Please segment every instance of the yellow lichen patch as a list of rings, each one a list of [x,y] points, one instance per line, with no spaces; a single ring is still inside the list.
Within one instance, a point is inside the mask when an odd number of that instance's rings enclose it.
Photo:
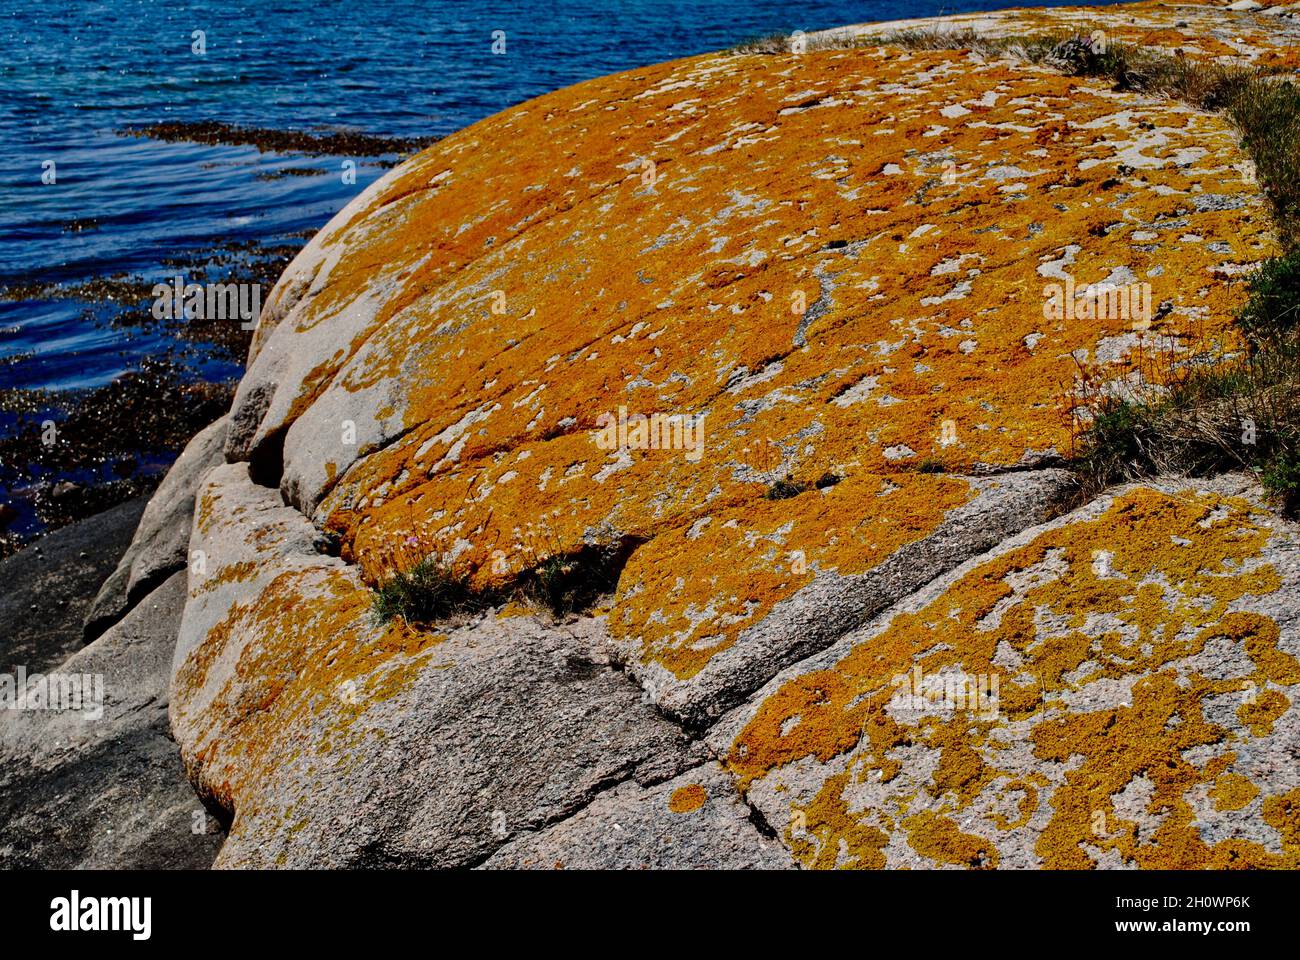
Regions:
[[[1300,787],[1285,794],[1267,798],[1264,802],[1264,820],[1280,833],[1283,843],[1290,849],[1300,844]]]
[[[1008,816],[996,809],[991,811],[990,816],[995,825],[1001,830],[1012,830],[1025,826],[1038,808],[1038,791],[1031,783],[1019,780],[1012,780],[1002,787],[1004,797],[1009,797],[1015,801],[1015,816]]]
[[[848,649],[833,665],[789,678],[763,699],[730,748],[728,762],[746,790],[767,777],[780,784],[824,767],[827,773],[807,804],[792,798],[794,807],[817,812],[815,842],[786,840],[807,865],[833,865],[838,848],[859,830],[905,831],[913,851],[936,862],[988,863],[1003,839],[1024,829],[1045,804],[1052,813],[1021,845],[1044,867],[1088,867],[1107,854],[1144,867],[1201,867],[1230,856],[1230,845],[1205,843],[1193,823],[1192,792],[1199,784],[1219,784],[1219,795],[1243,796],[1245,785],[1225,778],[1232,741],[1268,734],[1261,717],[1282,686],[1297,684],[1273,621],[1240,605],[1275,591],[1281,582],[1272,566],[1258,559],[1270,536],[1268,517],[1238,497],[1136,488],[1116,497],[1101,515],[1060,525],[977,566],[916,612],[900,613],[878,633]],[[1300,846],[1284,842],[1282,854],[1249,853],[1255,862],[1300,864]],[[1202,672],[1209,648],[1231,661],[1227,674]],[[1242,728],[1232,723],[1245,688],[1264,691],[1242,710]],[[986,699],[952,700],[951,690],[974,690],[979,677]],[[956,675],[962,687],[941,685]]]
[[[527,604],[517,600],[513,600],[506,603],[498,610],[497,615],[498,619],[505,619],[514,617],[529,616],[534,614],[535,610]]]
[[[669,799],[669,809],[675,814],[686,814],[694,812],[702,808],[708,799],[706,790],[700,784],[691,784],[674,790]]]
[[[969,500],[970,484],[959,478],[934,475],[899,475],[892,479],[878,476],[858,477],[787,500],[763,500],[703,517],[691,525],[661,535],[635,553],[625,570],[609,623],[615,638],[637,640],[644,660],[658,662],[682,680],[694,675],[717,653],[732,646],[743,629],[760,621],[777,603],[792,596],[818,573],[859,574],[876,566],[900,548],[933,532],[947,511]]]
[[[1250,683],[1242,696],[1243,702],[1236,712],[1241,722],[1248,724],[1255,736],[1266,736],[1272,732],[1274,722],[1286,712],[1292,702],[1287,696],[1274,689],[1267,689],[1256,694],[1254,684]]]
[[[827,781],[831,789],[820,792],[806,808],[793,810],[786,840],[796,857],[806,865],[823,869],[838,868],[878,869],[886,866],[882,849],[888,842],[888,836],[876,826],[864,824],[848,810],[841,791],[832,785],[843,785],[846,776],[838,775]]]
[[[255,793],[253,787],[272,773],[295,738],[288,731],[308,729],[316,717],[327,719],[329,731],[320,749],[327,750],[329,739],[346,735],[347,727],[372,704],[397,696],[415,680],[441,636],[411,629],[398,619],[381,628],[370,622],[368,593],[342,571],[289,571],[273,579],[249,605],[235,605],[178,669],[176,679],[181,716],[187,715],[186,704],[205,686],[211,665],[238,637],[242,644],[234,669],[220,690],[204,701],[202,724],[215,738],[197,751],[204,764],[204,777],[222,804],[236,808]]]
[[[1241,809],[1251,802],[1260,792],[1259,788],[1247,778],[1241,775],[1228,773],[1220,776],[1211,790],[1210,795],[1215,805],[1215,809],[1221,811],[1229,811]]]
[[[911,845],[920,853],[939,863],[987,869],[997,868],[998,863],[998,852],[991,842],[979,836],[963,833],[950,819],[926,810],[904,821]]]

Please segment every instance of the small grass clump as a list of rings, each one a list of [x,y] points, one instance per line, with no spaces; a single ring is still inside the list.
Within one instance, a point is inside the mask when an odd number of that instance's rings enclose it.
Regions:
[[[1238,315],[1238,322],[1243,331],[1257,341],[1274,342],[1294,336],[1300,320],[1300,249],[1287,255],[1266,261],[1256,270],[1250,281],[1250,298]]]
[[[793,498],[813,489],[824,490],[834,486],[843,481],[842,477],[830,471],[824,471],[817,480],[811,483],[805,481],[792,479],[788,476],[777,480],[768,487],[764,495],[765,499],[772,500],[781,500]]]
[[[469,573],[455,570],[438,556],[427,556],[408,570],[396,572],[373,588],[373,612],[379,623],[386,623],[396,618],[415,624],[427,624],[479,610],[491,605],[487,596],[471,587]]]
[[[733,46],[728,52],[738,55],[772,55],[791,52],[791,36],[784,34],[770,34],[749,39]]]
[[[767,487],[764,497],[769,500],[782,500],[796,497],[810,489],[811,485],[802,481],[796,481],[786,477],[777,480]]]
[[[372,612],[380,624],[399,618],[417,626],[470,615],[516,600],[547,612],[558,619],[593,608],[599,600],[615,591],[622,570],[639,541],[630,538],[608,545],[586,546],[573,553],[547,555],[527,569],[502,582],[476,586],[473,569],[454,567],[436,554],[426,556],[407,570],[393,573],[372,588]]]
[[[1075,462],[1092,492],[1111,483],[1161,473],[1209,474],[1234,469],[1254,469],[1264,487],[1276,496],[1290,514],[1300,509],[1300,324],[1296,324],[1300,287],[1300,254],[1294,253],[1263,262],[1248,278],[1250,294],[1235,318],[1244,340],[1239,350],[1226,354],[1218,344],[1204,356],[1163,360],[1162,368],[1144,373],[1145,387],[1133,395],[1107,394],[1106,385],[1081,379]]]
[[[1073,39],[1068,33],[1060,32],[1011,37],[992,37],[980,34],[969,28],[951,29],[939,27],[930,29],[915,29],[855,38],[855,46],[896,46],[911,50],[927,51],[964,50],[986,59],[1009,58],[1038,63],[1048,60],[1061,45]]]
[[[734,55],[769,55],[790,54],[797,55],[808,52],[847,49],[867,45],[848,30],[833,30],[804,34],[800,32],[793,34],[776,33],[757,37],[739,43],[726,51]]]

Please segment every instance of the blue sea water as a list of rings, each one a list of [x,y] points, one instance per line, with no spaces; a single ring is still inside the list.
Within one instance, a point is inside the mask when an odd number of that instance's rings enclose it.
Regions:
[[[290,252],[383,170],[360,160],[355,185],[343,182],[340,158],[261,153],[254,146],[213,146],[121,136],[122,129],[169,121],[219,121],[262,128],[305,130],[345,128],[383,136],[440,136],[540,93],[617,70],[726,47],[753,37],[867,21],[997,8],[1007,0],[474,0],[265,0],[261,2],[197,2],[0,0],[0,289],[26,283],[77,285],[121,274],[154,283],[177,274],[175,262],[233,244],[282,244]],[[83,298],[40,295],[31,299],[0,298],[0,386],[62,390],[101,385],[154,355],[170,352],[196,377],[225,380],[239,375],[238,360],[176,335],[175,329],[115,321],[114,304]],[[273,176],[288,167],[325,170],[320,176]],[[492,53],[493,31],[505,31],[506,54]],[[41,182],[48,160],[55,163],[56,183]],[[199,56],[191,45],[201,29],[207,49]]]

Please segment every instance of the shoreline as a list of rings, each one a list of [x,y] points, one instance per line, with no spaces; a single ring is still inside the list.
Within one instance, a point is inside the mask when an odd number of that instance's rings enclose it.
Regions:
[[[38,399],[19,391],[0,393],[0,412],[14,418],[0,445],[0,557],[7,557],[76,521],[90,517],[134,497],[151,493],[192,436],[227,411],[235,385],[187,380],[173,363],[147,360],[141,370],[128,372],[104,387],[81,391],[44,393]]]
[[[0,303],[28,306],[57,305],[83,309],[77,324],[85,337],[104,329],[123,331],[128,342],[142,336],[158,338],[160,348],[137,357],[129,369],[103,384],[86,387],[6,386],[0,389],[0,558],[9,556],[60,529],[153,490],[191,437],[227,410],[247,358],[252,333],[242,323],[225,320],[159,319],[149,310],[158,272],[200,284],[234,282],[258,284],[265,298],[294,257],[333,213],[309,229],[250,238],[233,232],[203,248],[163,256],[151,270],[115,270],[75,281],[38,278],[0,284]],[[207,121],[159,123],[116,131],[119,136],[146,138],[158,144],[186,143],[207,146],[248,146],[283,157],[292,165],[270,171],[249,170],[253,182],[329,175],[318,163],[323,158],[353,157],[359,165],[383,170],[439,138],[388,137],[337,129],[308,132]],[[41,361],[40,344],[3,358],[0,369]],[[79,235],[101,229],[98,218],[79,218],[64,224],[64,233]],[[68,362],[56,354],[50,363]],[[21,323],[9,331],[23,333]]]

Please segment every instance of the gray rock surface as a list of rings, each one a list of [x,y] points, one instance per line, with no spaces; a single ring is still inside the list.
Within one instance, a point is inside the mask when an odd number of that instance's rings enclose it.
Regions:
[[[462,866],[476,864],[515,834],[563,820],[617,784],[653,785],[706,758],[702,748],[645,704],[624,675],[599,662],[588,637],[526,618],[488,618],[455,631],[430,651],[413,684],[386,701],[370,703],[342,736],[327,715],[291,732],[295,757],[284,751],[270,775],[257,786],[257,796],[237,799],[232,833],[217,862],[220,867]],[[256,810],[245,816],[243,803]]]
[[[195,492],[198,482],[207,471],[222,462],[227,418],[223,417],[198,433],[185,448],[172,466],[145,508],[130,544],[114,571],[103,583],[86,616],[84,632],[87,639],[93,639],[118,620],[142,597],[170,575],[185,568]]]
[[[793,866],[790,856],[778,842],[762,834],[752,821],[749,808],[739,800],[730,776],[713,762],[666,782],[648,788],[628,781],[598,796],[591,804],[564,821],[546,829],[525,833],[510,841],[483,864],[486,869],[787,869]]]
[[[145,498],[137,498],[53,532],[15,554],[0,561],[0,581],[5,588],[0,594],[0,673],[13,674],[19,664],[31,671],[45,670],[61,662],[82,647],[82,624],[98,587],[122,557],[145,506]]]
[[[49,673],[101,678],[102,699],[93,696],[96,680],[90,680],[81,710],[0,710],[0,867],[131,869],[138,868],[207,868],[215,856],[223,835],[217,821],[205,811],[189,785],[167,726],[167,670],[185,596],[185,575],[177,573],[142,600],[125,619]]]

